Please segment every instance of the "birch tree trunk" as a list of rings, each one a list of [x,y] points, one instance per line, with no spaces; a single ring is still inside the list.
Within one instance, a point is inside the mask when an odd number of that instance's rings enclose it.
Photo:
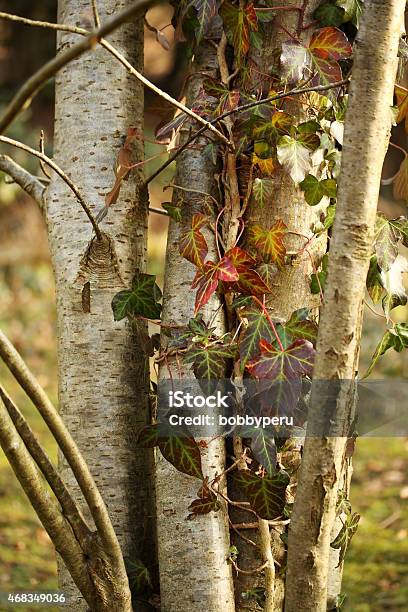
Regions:
[[[114,322],[110,302],[116,293],[129,286],[135,271],[144,269],[146,253],[147,204],[140,196],[141,177],[134,171],[123,185],[119,198],[102,224],[103,240],[92,239],[92,228],[78,203],[61,180],[54,176],[48,191],[46,212],[50,245],[55,276],[58,322],[59,400],[61,414],[88,463],[107,506],[125,557],[130,560],[140,558],[146,562],[143,540],[151,536],[152,528],[148,522],[153,514],[151,500],[152,457],[147,450],[138,450],[135,446],[136,431],[148,421],[148,369],[143,347],[127,324]],[[70,64],[59,73],[56,83],[56,105],[54,158],[86,195],[95,213],[100,209],[114,182],[113,166],[128,126],[134,126],[143,133],[143,89],[104,49],[99,48]],[[118,29],[109,39],[140,71],[143,67],[143,20],[139,18]],[[78,24],[93,14],[88,0],[59,0],[59,22]],[[59,569],[60,588],[73,598],[68,609],[77,612],[87,608],[62,564]],[[107,0],[99,3],[101,21],[127,6],[127,0]],[[62,475],[80,502],[81,497],[66,463],[61,461]],[[61,33],[58,39],[59,51],[75,42],[75,35]],[[134,162],[143,159],[142,140],[134,145]],[[153,549],[149,540],[147,550]]]
[[[158,453],[156,458],[157,520],[161,599],[162,612],[184,612],[202,609],[211,612],[234,612],[234,607],[231,568],[227,561],[229,546],[229,538],[226,508],[197,517],[191,521],[186,520],[189,505],[196,496],[200,483],[197,479],[180,473]],[[214,174],[216,170],[210,152],[205,147],[207,140],[201,140],[178,157],[175,184],[185,188],[187,192],[175,189],[174,202],[182,200],[182,224],[171,220],[168,235],[163,298],[163,324],[184,326],[194,314],[195,291],[190,288],[195,274],[195,267],[179,255],[180,235],[186,228],[190,228],[193,214],[201,211],[206,196],[187,190],[191,188],[202,193],[215,194]],[[205,75],[215,76],[217,72],[217,57],[215,47],[205,39],[197,50],[192,67],[193,73],[188,79],[186,89],[187,106],[192,107],[198,95]],[[225,470],[225,447],[223,437],[210,442],[207,449],[202,449],[203,474],[211,478]],[[220,300],[214,296],[202,311],[205,322],[211,320],[219,333],[226,329]],[[194,373],[170,358],[167,365],[162,366],[159,373],[160,379],[173,378],[194,379]],[[209,259],[216,257],[214,235],[208,232],[206,236],[209,247]],[[219,39],[219,28],[217,23],[207,37]],[[182,139],[188,136],[189,130],[183,129]],[[164,349],[167,340],[164,335]]]
[[[306,202],[303,194],[286,171],[276,166],[270,178],[272,189],[270,197],[263,207],[257,206],[249,207],[245,219],[246,225],[257,224],[269,229],[280,218],[291,232],[296,232],[308,237],[312,237],[312,229],[321,214],[321,206],[310,207]],[[250,61],[254,63],[252,69],[254,73],[253,86],[267,95],[272,86],[269,78],[263,78],[258,75],[271,75],[276,64],[276,49],[289,39],[284,30],[297,33],[302,43],[307,44],[314,30],[301,30],[301,23],[310,24],[314,10],[320,4],[320,0],[310,0],[301,16],[297,10],[278,11],[278,16],[267,28],[261,49],[254,48],[250,52]],[[292,264],[284,267],[272,281],[272,291],[268,298],[268,310],[274,320],[287,321],[293,312],[300,308],[316,309],[319,305],[319,296],[312,295],[310,289],[310,277],[312,266],[309,255],[305,252],[293,259]],[[230,537],[239,550],[239,567],[247,571],[262,565],[260,534],[254,535],[253,531],[246,533],[258,544],[258,550],[246,543],[233,532]],[[248,601],[241,596],[255,585],[257,579],[260,585],[263,581],[262,576],[239,574],[235,577],[235,592],[237,612],[259,609],[256,603]],[[282,611],[285,594],[285,577],[277,565],[274,584],[273,610]],[[275,528],[270,530],[272,552],[275,561],[281,565],[285,564],[285,548],[280,536],[282,530]],[[327,236],[323,233],[320,238],[314,240],[309,249],[310,256],[317,260],[325,253]],[[289,252],[299,252],[306,243],[306,238],[291,235],[286,238],[285,245]],[[286,102],[284,107],[300,121],[304,119],[299,104]],[[234,508],[230,511],[233,522],[240,523],[248,519],[248,514]],[[299,7],[299,0],[289,0],[285,5]],[[300,459],[298,451],[294,451],[292,459],[295,463]],[[237,491],[237,499],[243,499],[242,493]],[[276,5],[282,6],[277,0]]]
[[[362,316],[362,305],[373,237],[382,166],[388,142],[391,124],[390,117],[397,64],[398,43],[403,27],[405,0],[372,0],[366,3],[356,44],[349,104],[347,114],[337,208],[331,244],[324,304],[320,323],[314,374],[316,380],[334,381],[343,380],[335,399],[335,409],[331,418],[333,425],[329,438],[319,435],[333,408],[327,405],[316,389],[312,396],[308,430],[318,436],[306,439],[299,483],[289,533],[287,592],[285,610],[291,612],[302,610],[320,612],[326,610],[329,550],[339,484],[342,473],[346,440],[347,430],[350,423],[351,397],[351,380],[355,377]]]

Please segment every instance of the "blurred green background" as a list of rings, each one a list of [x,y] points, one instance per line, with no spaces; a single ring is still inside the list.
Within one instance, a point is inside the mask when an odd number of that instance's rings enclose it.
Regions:
[[[354,460],[354,472],[351,498],[353,509],[362,515],[360,525],[347,554],[343,591],[347,595],[345,609],[355,612],[401,611],[408,609],[408,440],[403,438],[358,439]],[[56,336],[54,290],[44,222],[36,205],[2,175],[0,179],[0,325],[20,351],[52,399],[57,402]],[[0,453],[0,592],[22,589],[43,590],[56,588],[56,562],[50,540],[27,501],[1,450]],[[54,53],[55,38],[52,32],[32,29],[0,21],[0,105],[4,105],[21,82]],[[9,135],[37,147],[40,129],[45,129],[47,152],[52,153],[53,87],[51,82],[10,130]],[[155,43],[152,33],[146,32],[146,74],[171,93],[176,95],[182,79],[178,51],[167,52]],[[24,394],[0,364],[0,379],[26,416],[50,455],[56,459],[56,450],[45,426]],[[149,271],[162,280],[167,220],[154,214],[149,223]],[[361,360],[363,372],[384,330],[384,322],[367,310],[365,319]],[[37,19],[55,21],[56,0],[36,1],[14,0],[12,9],[15,13]],[[390,352],[381,359],[372,377],[406,377],[408,369],[407,355]],[[154,127],[162,120],[171,116],[168,108],[148,94],[146,98],[146,134],[149,139],[154,138]],[[380,202],[382,210],[395,217],[405,213],[406,207],[392,201],[390,190],[385,189]],[[171,178],[171,170],[152,189],[152,204],[156,206],[169,199],[169,192],[162,189]],[[150,23],[161,27],[169,23],[172,14],[166,8],[153,10],[149,16]],[[34,161],[12,151],[17,160],[33,172],[40,172]],[[407,309],[401,307],[393,312],[393,317],[401,322],[407,320]],[[162,147],[146,142],[146,158],[161,151]],[[10,2],[0,0],[0,10],[10,10]],[[390,157],[388,175],[392,174],[396,161]],[[145,172],[150,173],[159,161],[148,163]],[[35,608],[19,607],[26,612]],[[165,30],[171,39],[171,27]]]

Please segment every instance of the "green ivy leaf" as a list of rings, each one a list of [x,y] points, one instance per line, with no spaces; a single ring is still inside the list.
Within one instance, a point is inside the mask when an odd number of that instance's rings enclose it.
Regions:
[[[347,549],[352,538],[357,530],[359,521],[361,517],[358,513],[354,513],[347,516],[343,525],[339,533],[334,540],[330,544],[332,548],[340,550],[338,567],[340,566],[344,559]]]
[[[198,43],[206,33],[209,25],[212,19],[217,13],[220,4],[219,0],[193,0],[192,3],[197,12],[197,18],[199,25],[196,31],[196,38]]]
[[[282,515],[285,504],[285,492],[290,479],[287,473],[283,471],[276,471],[273,476],[260,477],[248,469],[234,472],[233,478],[237,485],[246,495],[252,508],[257,514],[261,518],[268,520],[274,520]]]
[[[124,290],[116,294],[112,301],[112,308],[115,321],[119,321],[126,317],[133,316],[142,316],[151,319],[156,319],[160,318],[161,312],[161,306],[158,302],[162,296],[161,290],[156,283],[156,276],[138,272],[134,277],[132,283],[132,288],[129,290]]]
[[[391,267],[398,255],[398,243],[401,238],[401,233],[395,224],[379,213],[377,216],[376,222],[374,242],[378,265],[382,271],[388,271]]]
[[[232,358],[236,355],[236,346],[232,345],[226,346],[220,343],[205,346],[194,344],[190,346],[184,356],[184,362],[193,364],[193,371],[197,379],[203,382],[206,392],[211,393],[217,387],[219,380],[225,377],[228,360]]]
[[[181,208],[172,204],[171,202],[163,202],[162,205],[163,209],[167,212],[170,217],[177,222],[181,222],[182,220],[182,215]]]
[[[283,325],[286,337],[289,337],[290,341],[297,339],[303,339],[308,340],[314,344],[317,338],[318,327],[316,323],[308,319],[309,312],[307,308],[303,308],[293,312],[288,322]]]
[[[331,0],[327,1],[322,4],[314,11],[313,17],[320,22],[322,26],[340,26],[346,19],[345,12],[344,8],[338,6]]]
[[[378,360],[385,352],[392,348],[397,352],[400,352],[404,349],[408,348],[408,323],[402,323],[398,324],[395,324],[393,328],[386,331],[383,337],[377,346],[372,358],[369,368],[362,378],[364,379],[368,377],[372,371]]]
[[[245,431],[245,437],[251,437],[251,444],[250,444],[252,452],[255,458],[266,470],[269,476],[273,476],[276,471],[277,456],[277,452],[274,438],[271,436],[266,434],[264,430],[259,428],[251,432]]]
[[[384,288],[381,279],[381,272],[378,266],[377,258],[374,254],[370,259],[370,263],[366,284],[367,290],[374,304],[379,303],[384,294]]]
[[[309,174],[300,184],[300,188],[304,191],[305,198],[307,203],[312,206],[319,204],[319,203],[325,195],[330,198],[336,198],[337,194],[337,182],[333,179],[325,179],[320,181],[314,176]]]
[[[152,584],[150,574],[148,569],[140,559],[136,559],[127,562],[127,571],[129,579],[129,583],[132,588],[134,592],[139,593],[143,592],[147,588],[151,588]]]
[[[273,190],[273,183],[271,179],[265,178],[255,178],[253,185],[253,195],[256,202],[262,209],[268,201],[271,201]]]
[[[328,257],[327,253],[322,257],[321,270],[317,274],[313,273],[311,276],[311,286],[310,284],[312,294],[319,294],[320,290],[324,291],[324,289],[327,277]]]
[[[351,21],[358,29],[363,7],[363,0],[336,0],[336,5],[344,9],[345,13],[345,21]]]
[[[245,55],[246,56],[250,47],[250,33],[258,30],[258,23],[257,14],[252,3],[247,4],[245,7],[237,7],[228,0],[222,4],[220,11],[228,41],[234,48],[236,61],[239,66],[242,62]]]

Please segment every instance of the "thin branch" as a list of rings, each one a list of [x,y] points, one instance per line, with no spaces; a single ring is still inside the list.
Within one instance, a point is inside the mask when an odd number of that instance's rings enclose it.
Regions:
[[[81,453],[59,414],[38,382],[14,347],[2,331],[0,329],[0,356],[10,371],[36,407],[45,421],[72,470],[86,501],[102,542],[105,546],[107,551],[116,561],[116,568],[120,573],[125,572],[121,550],[106,507],[88,467]]]
[[[28,194],[35,200],[42,210],[44,206],[44,194],[46,187],[35,177],[28,172],[7,155],[0,155],[0,170],[9,175],[13,180],[16,183]]]
[[[213,119],[210,123],[214,125],[221,121],[225,118],[236,113],[253,108],[257,106],[285,98],[290,96],[301,95],[305,93],[324,91],[339,87],[348,83],[350,79],[344,79],[344,80],[336,82],[330,85],[326,85],[302,88],[297,88],[268,97],[257,100],[235,108],[225,112]],[[163,171],[186,149],[207,130],[204,126],[192,134],[183,145],[178,148],[177,152],[173,155],[149,177],[145,181],[146,185],[156,178]]]
[[[143,84],[172,105],[195,120],[214,133],[220,140],[228,145],[230,144],[228,138],[208,121],[180,102],[156,86],[133,67],[131,63],[110,43],[95,32],[95,36],[103,48],[113,55],[125,68]],[[0,18],[9,19],[29,25],[42,27],[71,32],[80,35],[89,37],[90,33],[88,30],[64,24],[58,24],[47,22],[40,22],[5,13],[0,13]],[[100,27],[97,32],[102,32],[103,27]],[[0,130],[4,130],[0,120]]]
[[[44,135],[44,130],[41,129],[40,135],[39,148],[39,149],[42,154],[45,154],[44,143],[45,138]],[[43,173],[47,179],[51,179],[51,176],[46,167],[45,163],[40,159],[39,161],[40,167]]]
[[[4,405],[0,401],[0,444],[11,466],[35,511],[68,569],[76,585],[84,596],[88,603],[92,602],[93,596],[93,587],[84,560],[83,552],[76,539],[67,520],[62,514],[56,502],[49,494],[37,471],[33,460],[22,442]]]
[[[236,571],[241,574],[246,575],[253,575],[257,573],[258,573],[266,568],[268,563],[264,562],[263,564],[258,567],[251,570],[244,570],[240,568],[239,568],[235,561],[231,558],[229,558],[230,563],[231,563]]]
[[[64,515],[69,522],[78,541],[82,547],[93,533],[86,523],[77,505],[46,452],[45,452],[24,416],[8,395],[4,388],[0,384],[0,396],[15,427],[31,456],[46,479],[60,504]]]
[[[138,13],[142,13],[155,3],[155,0],[137,0],[128,7],[114,16],[99,28],[94,30],[82,40],[59,54],[44,65],[26,81],[11,101],[0,119],[0,134],[2,134],[20,112],[28,100],[52,77],[63,67],[86,52],[93,49],[98,41],[112,32],[125,22]]]
[[[271,545],[271,536],[268,521],[258,518],[259,536],[259,545],[261,556],[265,563],[264,573],[265,577],[265,599],[264,612],[273,612],[275,608],[274,604],[275,598],[275,568]]]
[[[97,0],[91,0],[94,19],[95,24],[97,28],[100,28],[101,23],[100,20],[97,4]]]
[[[84,198],[75,184],[61,168],[56,163],[43,153],[31,148],[27,145],[4,136],[0,136],[0,141],[25,151],[35,156],[45,162],[49,166],[63,179],[73,192],[91,223],[93,227],[98,240],[102,240],[102,234],[94,217],[89,207]]]

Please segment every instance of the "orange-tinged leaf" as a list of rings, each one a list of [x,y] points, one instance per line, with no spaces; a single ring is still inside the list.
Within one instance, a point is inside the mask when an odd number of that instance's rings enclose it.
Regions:
[[[273,174],[275,168],[273,158],[269,158],[263,159],[259,157],[254,153],[252,157],[252,163],[258,167],[260,171],[264,174],[271,175]]]
[[[395,89],[395,93],[397,101],[398,110],[397,123],[399,123],[405,120],[405,128],[408,133],[408,90],[403,87],[396,85]]]
[[[201,214],[194,214],[192,220],[192,227],[181,235],[179,246],[179,251],[182,256],[195,265],[199,267],[202,267],[208,252],[208,246],[204,236],[200,230],[206,222],[207,220],[205,216]]]
[[[256,260],[246,251],[238,247],[232,247],[226,254],[231,260],[239,275],[237,282],[232,286],[232,290],[254,296],[261,297],[271,291],[256,271],[252,269],[256,264]]]
[[[225,282],[234,282],[238,280],[239,276],[237,271],[232,262],[228,257],[224,256],[219,262],[215,263],[211,261],[207,262],[197,273],[192,285],[193,288],[197,287],[195,307],[196,312],[209,301],[210,298],[217,288],[219,279]]]
[[[256,260],[245,250],[239,247],[235,246],[228,251],[226,255],[231,261],[239,273],[243,267],[252,266],[256,264]]]
[[[326,27],[316,31],[313,35],[309,45],[310,52],[316,57],[324,59],[334,60],[345,59],[351,56],[352,52],[352,48],[345,34],[337,28],[333,27]]]
[[[275,223],[269,230],[264,228],[259,225],[253,225],[249,231],[249,239],[251,244],[255,247],[258,257],[265,262],[274,262],[279,267],[283,267],[285,260],[286,249],[283,242],[283,238],[287,232],[287,228],[283,221],[279,219]]]
[[[239,65],[242,61],[242,58],[248,53],[250,46],[250,32],[258,30],[258,21],[256,11],[252,2],[245,7],[238,7],[234,5],[228,0],[221,5],[220,14],[223,20],[226,33],[229,42],[234,47],[236,59]]]

